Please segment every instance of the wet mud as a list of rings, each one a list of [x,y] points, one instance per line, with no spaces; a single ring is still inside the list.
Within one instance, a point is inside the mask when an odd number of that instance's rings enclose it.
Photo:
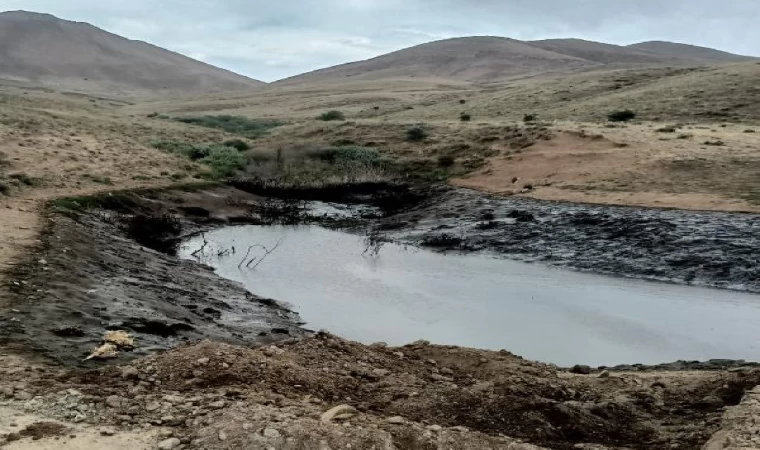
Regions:
[[[377,224],[376,233],[380,238],[445,251],[484,251],[520,260],[604,274],[749,291],[760,292],[760,216],[752,214],[689,211],[549,202],[523,198],[487,195],[471,190],[442,188],[407,210],[383,219]]]

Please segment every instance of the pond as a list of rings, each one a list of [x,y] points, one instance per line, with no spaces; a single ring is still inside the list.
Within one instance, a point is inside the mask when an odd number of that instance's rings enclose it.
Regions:
[[[677,285],[593,274],[504,259],[486,254],[440,253],[392,244],[384,244],[377,253],[368,250],[364,237],[314,226],[244,226],[222,228],[205,234],[208,243],[201,261],[214,267],[221,276],[243,283],[253,294],[281,301],[300,313],[308,328],[326,330],[342,337],[369,344],[380,340],[397,346],[421,339],[441,344],[508,351],[530,359],[562,365],[656,364],[679,360],[734,359],[760,360],[760,296],[733,291]],[[248,247],[256,245],[271,248],[280,245],[261,261],[240,265]],[[204,238],[196,237],[184,243],[181,256],[195,260],[191,253],[201,247]],[[248,257],[262,258],[266,251],[255,246]],[[218,254],[235,246],[235,253]]]

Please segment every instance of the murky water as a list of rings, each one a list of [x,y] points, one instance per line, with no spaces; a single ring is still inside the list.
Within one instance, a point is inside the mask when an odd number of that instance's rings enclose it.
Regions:
[[[760,295],[596,275],[502,259],[480,254],[444,254],[387,244],[375,255],[368,253],[362,237],[317,227],[245,226],[220,229],[205,235],[209,243],[202,261],[217,268],[219,275],[242,282],[253,293],[288,303],[299,312],[309,328],[327,330],[341,336],[366,343],[384,341],[397,346],[422,338],[435,343],[490,349],[505,349],[527,358],[559,364],[614,365],[628,363],[654,364],[679,360],[704,360],[714,358],[760,360]],[[261,245],[271,249],[280,240],[280,245],[254,270],[238,266],[250,245]],[[201,246],[201,238],[188,241],[182,251],[184,258]],[[218,257],[218,251],[235,246],[236,254]],[[263,255],[263,248],[251,249],[251,256]]]

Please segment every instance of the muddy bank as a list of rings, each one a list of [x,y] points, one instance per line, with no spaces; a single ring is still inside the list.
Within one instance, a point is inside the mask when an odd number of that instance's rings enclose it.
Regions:
[[[246,219],[256,198],[230,188],[209,188],[197,190],[182,190],[136,195],[115,195],[92,208],[71,209],[51,208],[48,225],[38,249],[12,275],[12,309],[0,314],[0,342],[18,344],[47,354],[66,364],[78,364],[98,345],[107,330],[127,330],[137,339],[134,351],[120,353],[118,361],[139,357],[189,341],[207,339],[239,345],[264,344],[304,334],[297,316],[274,301],[257,297],[238,284],[217,276],[210,268],[192,261],[183,261],[170,254],[173,242],[180,240],[179,233],[191,233],[210,227]],[[171,226],[151,232],[152,227],[167,217],[171,219]]]
[[[606,274],[760,292],[760,266],[756,257],[760,252],[760,216],[751,214],[701,212],[563,203],[487,195],[471,190],[441,188],[418,205],[382,220],[378,226],[378,235],[382,238],[442,250],[467,251],[486,251],[521,260]]]

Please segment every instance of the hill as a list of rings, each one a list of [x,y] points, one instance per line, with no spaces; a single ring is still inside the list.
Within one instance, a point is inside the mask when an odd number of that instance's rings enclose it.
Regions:
[[[662,55],[639,51],[634,48],[578,39],[547,39],[549,40],[529,41],[530,45],[549,51],[571,56],[602,64],[649,65],[680,64],[690,62],[684,58],[674,55]]]
[[[90,24],[63,20],[50,15],[20,11],[0,13],[0,77],[60,88],[90,91],[128,92],[135,91],[177,91],[193,93],[215,91],[247,89],[258,86],[264,83],[207,64],[141,41],[130,40],[95,27]]]
[[[548,51],[517,40],[498,37],[465,37],[432,42],[401,50],[364,61],[345,64],[300,75],[278,82],[279,84],[308,83],[331,81],[359,80],[404,79],[413,78],[479,82],[491,82],[521,76],[551,72],[566,71],[593,66],[597,63],[579,58]]]
[[[648,54],[674,58],[687,59],[699,63],[711,64],[726,63],[738,63],[758,60],[758,58],[734,54],[710,48],[672,42],[656,41],[649,41],[628,46],[627,48],[642,52],[650,53]]]

